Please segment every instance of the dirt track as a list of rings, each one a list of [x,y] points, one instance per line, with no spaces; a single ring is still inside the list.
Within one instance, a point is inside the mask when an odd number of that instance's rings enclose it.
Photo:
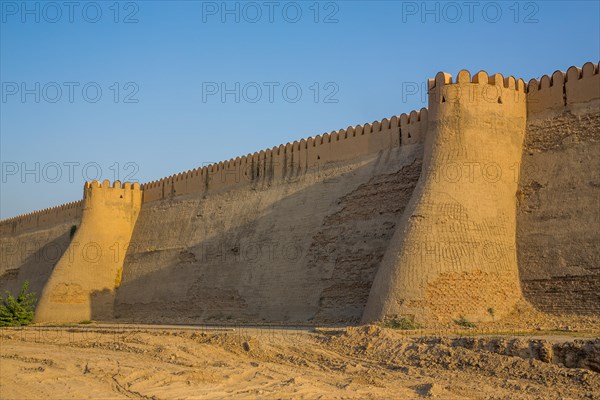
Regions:
[[[574,347],[573,340],[555,338],[554,348],[549,340],[434,336],[411,337],[393,330],[370,327],[316,330],[246,329],[227,330],[136,327],[89,327],[5,330],[0,333],[0,395],[1,399],[132,398],[153,398],[157,399],[196,398],[216,399],[227,398],[418,399],[432,396],[444,399],[559,399],[600,398],[600,374],[584,368],[569,368],[551,363],[563,346]],[[583,367],[595,369],[594,359],[600,350],[600,340],[583,340],[576,343]],[[515,353],[511,357],[496,353]],[[529,358],[545,358],[547,362]]]

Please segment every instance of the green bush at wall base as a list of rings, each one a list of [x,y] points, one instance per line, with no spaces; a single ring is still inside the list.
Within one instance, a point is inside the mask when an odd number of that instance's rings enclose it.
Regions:
[[[22,326],[30,324],[33,320],[34,314],[34,305],[37,300],[34,293],[29,293],[29,282],[25,281],[22,286],[20,292],[16,298],[11,295],[7,290],[5,298],[0,295],[0,327],[11,326]]]

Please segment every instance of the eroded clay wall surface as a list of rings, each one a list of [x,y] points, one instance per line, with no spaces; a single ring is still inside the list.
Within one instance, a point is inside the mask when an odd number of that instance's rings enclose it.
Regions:
[[[422,145],[414,144],[381,150],[346,161],[330,162],[296,177],[276,180],[258,178],[250,184],[217,193],[196,193],[145,203],[139,216],[125,263],[121,286],[117,292],[115,311],[120,320],[152,322],[264,322],[357,322],[361,317],[376,270],[403,210],[409,200],[421,170]]]
[[[18,217],[5,220],[0,224],[0,289],[2,293],[6,290],[16,293],[24,281],[28,280],[30,284],[30,289],[39,295],[51,274],[53,267],[60,259],[69,246],[71,239],[71,228],[80,225],[82,210],[82,200],[60,206],[38,211]]]
[[[133,239],[122,239],[115,234],[110,241],[99,241],[98,236],[108,232],[102,226],[72,233],[73,224],[81,229],[84,200],[0,221],[3,266],[0,272],[0,289],[18,290],[23,280],[29,280],[39,296],[57,298],[56,289],[48,288],[60,262],[80,268],[90,263],[81,243],[81,235],[85,234],[84,244],[102,248],[102,256],[128,253],[126,264],[118,273],[118,286],[124,282],[115,308],[127,319],[185,321],[227,320],[235,317],[247,321],[307,321],[315,318],[322,321],[356,321],[360,317],[374,273],[396,220],[408,199],[421,170],[420,160],[421,144],[427,125],[427,109],[311,137],[142,185],[144,208]],[[70,283],[59,287],[61,304],[82,306],[87,295],[70,281],[84,279],[72,268],[62,268]],[[92,299],[92,318],[111,319],[113,314],[107,307],[108,294],[104,300]],[[37,314],[48,320],[73,314],[68,310],[40,314],[39,303]],[[107,272],[95,262],[99,274]],[[106,215],[114,211],[107,202]],[[252,272],[256,266],[266,267]]]
[[[524,297],[543,312],[600,315],[600,100],[600,81],[597,64],[588,63],[581,69],[573,67],[565,74],[559,71],[536,82],[529,82],[528,104],[528,121],[520,174],[517,219],[517,245],[519,266]]]
[[[25,280],[29,281],[31,290],[39,295],[47,282],[53,268],[67,250],[71,241],[70,232],[73,225],[79,226],[80,219],[73,219],[72,221],[61,223],[49,227],[29,231],[10,237],[4,236],[0,237],[0,289],[3,295],[6,289],[15,295]]]
[[[429,86],[429,126],[424,145],[423,171],[410,202],[378,270],[362,321],[372,322],[401,317],[414,319],[419,323],[450,322],[462,315],[472,321],[484,321],[509,314],[521,297],[515,246],[515,194],[518,183],[509,176],[503,175],[498,170],[519,163],[526,123],[525,81],[509,76],[480,72],[473,74],[463,69],[455,76],[440,72]]]

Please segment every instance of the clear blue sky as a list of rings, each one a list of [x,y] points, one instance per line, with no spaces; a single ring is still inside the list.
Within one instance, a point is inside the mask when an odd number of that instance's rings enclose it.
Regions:
[[[302,138],[411,111],[427,105],[425,95],[407,93],[441,70],[454,74],[463,68],[516,75],[526,80],[600,58],[600,10],[598,1],[476,2],[471,10],[461,2],[410,2],[378,1],[300,2],[228,2],[224,10],[222,2],[182,1],[98,2],[76,1],[72,7],[63,3],[0,1],[0,79],[2,83],[0,152],[2,167],[0,218],[4,218],[82,198],[83,178],[122,179],[129,175],[141,183]],[[229,92],[221,99],[222,82]]]

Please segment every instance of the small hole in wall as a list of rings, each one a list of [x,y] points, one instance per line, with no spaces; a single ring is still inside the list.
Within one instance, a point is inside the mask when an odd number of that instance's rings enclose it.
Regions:
[[[502,97],[498,97],[498,103],[501,104],[503,103],[502,99],[500,98]]]
[[[120,198],[122,199],[123,197],[121,194]]]
[[[320,160],[320,156],[318,154],[317,159]]]
[[[442,98],[442,103],[445,103],[446,102],[445,97],[444,95]]]
[[[411,134],[409,132],[408,134],[408,138],[411,138]]]

